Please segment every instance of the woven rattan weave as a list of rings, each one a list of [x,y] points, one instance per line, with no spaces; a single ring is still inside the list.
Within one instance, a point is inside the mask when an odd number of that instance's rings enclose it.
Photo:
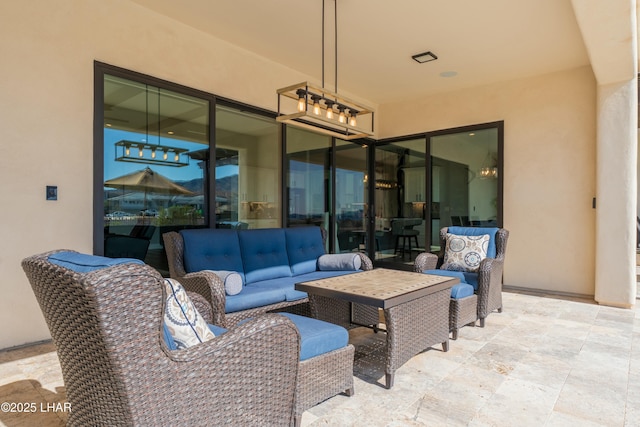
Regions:
[[[298,375],[299,335],[294,324],[284,316],[269,314],[248,321],[211,340],[184,350],[170,351],[163,342],[161,330],[163,295],[162,277],[149,266],[137,264],[123,264],[84,274],[79,274],[49,262],[47,253],[26,258],[22,263],[51,333],[61,364],[68,402],[72,405],[68,421],[69,426],[133,426],[220,425],[238,426],[273,425],[289,426],[294,422],[296,382]]]

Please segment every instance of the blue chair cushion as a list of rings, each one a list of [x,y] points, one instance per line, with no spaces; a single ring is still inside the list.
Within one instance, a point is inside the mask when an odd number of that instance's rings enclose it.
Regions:
[[[292,320],[299,332],[301,340],[300,347],[300,362],[319,355],[345,347],[348,343],[348,333],[346,329],[337,325],[319,320],[289,313],[278,313]]]
[[[464,283],[460,283],[455,285],[451,289],[451,298],[455,299],[459,299],[464,298],[470,296],[474,294],[474,289],[471,285]]]
[[[487,258],[495,258],[497,253],[496,246],[496,241],[495,237],[497,232],[500,228],[492,227],[471,227],[449,226],[446,232],[457,235],[474,236],[481,236],[487,234],[490,236],[489,245],[487,249]]]
[[[477,291],[478,285],[478,274],[476,273],[453,271],[437,269],[431,270],[424,270],[423,273],[450,277],[454,277],[459,279],[461,283],[469,284],[473,287],[474,291]]]
[[[316,264],[318,257],[325,254],[325,249],[323,245],[320,227],[313,227],[297,227],[285,229],[286,248],[292,275],[297,275],[312,272],[317,269]]]
[[[184,242],[184,266],[187,273],[195,272],[204,270],[221,271],[233,271],[238,272],[242,277],[244,283],[245,281],[243,262],[237,231],[229,229],[188,229],[186,230],[179,230]]]
[[[294,324],[298,330],[300,337],[300,353],[299,360],[301,361],[345,347],[348,343],[348,333],[346,329],[340,326],[319,320],[288,313],[278,313],[289,318]],[[163,337],[169,349],[176,350],[176,345],[167,328],[163,323]],[[218,336],[226,332],[228,329],[209,324],[209,328],[214,335]],[[248,318],[240,323],[246,322]]]
[[[241,256],[243,260],[245,276],[244,284],[247,284],[259,281],[282,277],[289,277],[292,275],[286,248],[286,241],[284,229],[271,229],[237,230],[240,246]]]
[[[69,251],[64,251],[53,254],[48,257],[49,262],[56,265],[67,268],[78,273],[85,273],[117,265],[129,263],[144,264],[144,262],[140,260],[132,258],[111,258],[80,253]]]

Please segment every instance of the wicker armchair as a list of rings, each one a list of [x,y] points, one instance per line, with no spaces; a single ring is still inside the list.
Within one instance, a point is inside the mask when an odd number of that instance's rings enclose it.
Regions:
[[[471,316],[464,314],[465,308],[457,306],[458,302],[452,300],[451,313],[452,317],[452,328],[455,334],[458,327],[468,323],[472,323],[479,319],[480,327],[484,327],[486,317],[495,310],[502,312],[502,279],[507,242],[509,235],[508,229],[499,228],[495,235],[496,258],[485,258],[480,264],[477,275],[477,305],[475,309],[475,315],[472,311]],[[440,251],[438,255],[425,252],[418,255],[414,263],[414,271],[421,272],[438,269],[442,266],[446,247],[446,235],[449,229],[445,227],[440,230]]]
[[[51,252],[26,258],[22,263],[51,333],[60,360],[68,401],[72,408],[68,422],[70,426],[193,425],[291,425],[294,421],[294,403],[298,372],[299,336],[294,324],[284,316],[267,315],[248,321],[209,341],[184,350],[170,351],[162,339],[163,279],[154,269],[146,265],[127,263],[85,273],[79,273],[54,264],[47,260]]]

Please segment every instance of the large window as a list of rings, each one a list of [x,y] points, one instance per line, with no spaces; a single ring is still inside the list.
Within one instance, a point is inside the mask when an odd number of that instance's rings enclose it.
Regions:
[[[209,148],[209,101],[149,84],[145,84],[113,75],[104,74],[103,175],[104,255],[111,257],[132,257],[141,259],[161,269],[166,264],[161,237],[163,232],[188,227],[204,227],[208,222],[207,214],[206,165]]]
[[[330,208],[330,167],[332,138],[294,127],[287,127],[286,135],[287,185],[286,189],[288,210],[286,226],[291,227],[303,225],[317,225],[328,229]]]
[[[216,109],[216,152],[215,175],[216,197],[216,228],[265,228],[281,226],[280,174],[281,168],[281,147],[279,131],[280,127],[275,120],[230,107],[218,105]]]
[[[275,120],[273,114],[168,82],[102,64],[96,63],[96,106],[94,134],[96,143],[95,180],[95,199],[94,252],[111,257],[132,257],[140,259],[167,275],[168,269],[162,234],[189,228],[261,228],[282,226],[281,173],[281,126]]]

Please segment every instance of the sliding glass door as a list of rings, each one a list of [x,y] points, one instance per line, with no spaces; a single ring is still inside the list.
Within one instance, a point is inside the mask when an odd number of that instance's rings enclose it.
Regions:
[[[497,126],[489,128],[468,130],[463,132],[438,135],[430,138],[431,170],[431,223],[432,233],[430,245],[432,250],[439,250],[439,229],[453,225],[470,226],[498,226],[501,215],[501,184],[499,170],[501,151],[501,128]]]
[[[409,140],[393,142],[376,147],[375,160],[375,230],[377,246],[376,261],[389,267],[407,268],[418,253],[424,251],[427,197],[426,184],[426,138],[419,138]]]
[[[441,228],[453,225],[472,226],[501,226],[502,208],[502,184],[501,179],[503,123],[497,122],[454,130],[445,130],[426,134],[422,137],[407,140],[387,141],[375,147],[375,227],[376,243],[379,249],[376,253],[377,264],[392,268],[411,269],[416,255],[422,251],[439,251],[439,233]]]

